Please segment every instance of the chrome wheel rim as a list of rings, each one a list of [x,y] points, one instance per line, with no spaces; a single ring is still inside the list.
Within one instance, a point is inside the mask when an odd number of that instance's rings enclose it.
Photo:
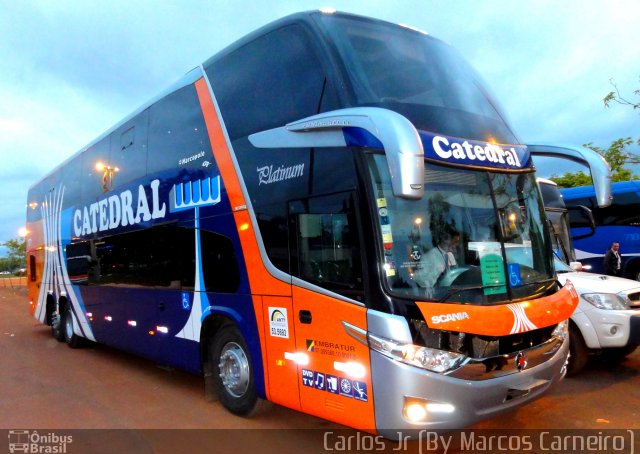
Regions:
[[[244,351],[240,345],[234,342],[229,342],[224,347],[221,353],[219,364],[220,377],[223,385],[229,394],[237,398],[242,396],[248,389],[250,378],[250,371],[248,359]]]

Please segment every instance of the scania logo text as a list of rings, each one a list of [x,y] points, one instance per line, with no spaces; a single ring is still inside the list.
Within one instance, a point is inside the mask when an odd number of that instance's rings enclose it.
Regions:
[[[460,312],[456,313],[446,314],[432,316],[431,319],[432,323],[435,324],[443,323],[462,320],[470,318],[467,312]]]

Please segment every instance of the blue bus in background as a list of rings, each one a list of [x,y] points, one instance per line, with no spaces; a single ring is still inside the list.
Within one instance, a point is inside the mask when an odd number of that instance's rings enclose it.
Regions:
[[[570,216],[571,228],[577,260],[592,266],[592,272],[603,273],[603,257],[613,241],[619,242],[623,263],[623,276],[631,279],[640,280],[640,181],[627,181],[612,184],[612,193],[613,199],[611,205],[603,208],[598,207],[596,201],[594,187],[590,186],[562,189],[561,193],[568,208],[582,206],[589,208],[592,212],[595,220],[596,228],[594,233],[590,235],[591,230],[588,221],[579,210],[570,210]]]

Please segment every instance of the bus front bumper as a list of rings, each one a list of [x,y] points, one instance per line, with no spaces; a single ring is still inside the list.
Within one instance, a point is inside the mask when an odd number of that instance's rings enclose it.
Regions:
[[[484,361],[464,370],[455,371],[459,377],[431,372],[396,361],[375,351],[371,351],[371,366],[377,431],[382,436],[392,439],[403,437],[419,437],[423,431],[459,429],[518,407],[541,396],[549,387],[564,377],[569,347],[567,341],[558,340],[508,356],[501,356]],[[526,364],[530,358],[531,365]]]

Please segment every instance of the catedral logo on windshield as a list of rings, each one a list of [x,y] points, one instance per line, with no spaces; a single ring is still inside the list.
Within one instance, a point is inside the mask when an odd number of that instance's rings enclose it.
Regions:
[[[488,167],[517,170],[529,167],[529,154],[526,146],[516,145],[501,145],[485,142],[449,137],[427,133],[421,131],[420,136],[422,140],[426,158],[439,161],[479,167]]]
[[[129,190],[122,191],[119,195],[113,195],[81,208],[75,210],[73,217],[73,227],[75,236],[79,237],[87,234],[110,230],[122,226],[134,225],[154,219],[164,218],[166,213],[166,206],[164,202],[160,203],[159,192],[160,179],[152,180],[149,186],[150,192],[142,185],[138,186],[137,194]]]

